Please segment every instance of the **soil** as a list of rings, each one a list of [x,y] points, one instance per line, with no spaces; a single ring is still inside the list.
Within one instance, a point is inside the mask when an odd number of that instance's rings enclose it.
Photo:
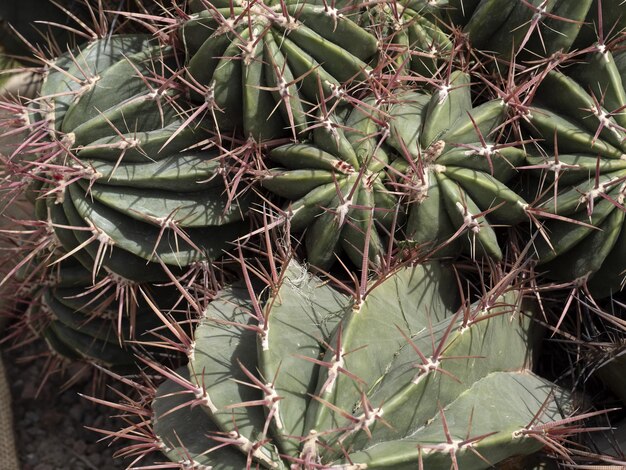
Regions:
[[[6,370],[11,386],[13,404],[15,436],[22,470],[111,470],[126,469],[128,462],[113,458],[113,453],[123,447],[124,443],[112,443],[101,440],[103,436],[84,427],[99,428],[113,430],[119,422],[109,417],[114,411],[83,398],[78,394],[90,396],[94,393],[90,370],[78,364],[70,366],[64,376],[53,374],[42,384],[46,368],[46,357],[41,354],[47,349],[44,343],[38,341],[16,351],[4,351],[3,356]],[[65,385],[73,375],[75,382],[68,389]]]

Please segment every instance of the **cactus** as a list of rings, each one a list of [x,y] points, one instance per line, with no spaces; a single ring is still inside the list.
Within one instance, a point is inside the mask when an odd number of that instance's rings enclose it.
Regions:
[[[331,264],[340,245],[356,265],[360,266],[367,238],[369,260],[375,266],[380,265],[385,246],[383,234],[392,230],[398,207],[397,193],[408,193],[408,218],[405,229],[408,240],[442,255],[458,252],[459,246],[472,255],[483,254],[499,259],[502,254],[491,223],[515,224],[525,219],[525,201],[504,184],[515,174],[515,167],[524,161],[524,152],[515,146],[494,144],[499,127],[504,118],[505,106],[502,100],[494,100],[472,108],[468,75],[456,70],[431,94],[405,91],[393,94],[388,104],[379,105],[372,97],[343,118],[328,116],[319,120],[324,123],[314,130],[312,141],[278,147],[270,153],[270,158],[287,169],[274,169],[261,181],[264,187],[292,201],[286,210],[292,230],[301,231],[307,227],[306,242],[308,261],[324,269]],[[462,243],[463,232],[467,232],[468,243]]]
[[[463,31],[469,38],[475,48],[494,53],[499,57],[508,60],[525,50],[531,51],[530,59],[536,59],[537,55],[547,57],[559,52],[568,52],[577,38],[585,19],[592,9],[593,0],[582,0],[574,2],[566,0],[481,0],[472,12],[463,16],[467,19]]]
[[[529,109],[525,116],[530,131],[543,140],[541,144],[549,153],[545,156],[529,156],[530,167],[546,182],[540,189],[544,195],[534,204],[545,220],[541,233],[536,237],[535,248],[540,270],[556,280],[585,282],[596,297],[603,297],[622,289],[626,267],[626,231],[624,223],[624,206],[626,169],[625,118],[621,111],[626,104],[626,54],[615,54],[597,45],[597,50],[584,57],[584,63],[567,68],[567,74],[554,69],[547,73],[536,93],[537,103]]]
[[[158,44],[147,36],[127,35],[98,40],[58,58],[49,69],[43,82],[38,107],[31,112],[32,128],[38,132],[39,141],[21,153],[37,152],[35,164],[26,163],[25,171],[37,181],[41,198],[39,217],[51,225],[66,253],[82,252],[85,267],[97,273],[101,267],[130,280],[151,281],[164,277],[160,264],[179,270],[193,263],[218,258],[229,242],[245,232],[247,225],[243,221],[247,208],[247,200],[225,192],[224,180],[228,174],[228,167],[215,149],[201,150],[195,145],[206,137],[200,129],[195,129],[184,112],[184,105],[168,71],[176,59],[171,48]]]
[[[454,49],[454,39],[449,31],[450,27],[441,21],[441,17],[447,12],[453,13],[455,9],[448,5],[422,1],[384,2],[370,6],[361,15],[361,21],[366,24],[369,30],[378,37],[383,45],[380,49],[378,65],[387,65],[389,70],[393,73],[410,73],[418,80],[427,79],[436,75],[439,70],[449,61]]]
[[[75,257],[65,256],[51,263],[45,277],[31,284],[29,293],[23,285],[17,294],[21,299],[29,298],[28,306],[25,313],[12,328],[16,333],[23,335],[25,329],[45,340],[54,356],[62,361],[82,361],[122,373],[136,373],[137,356],[163,357],[157,348],[142,345],[154,344],[157,338],[162,340],[170,335],[162,332],[162,313],[156,314],[154,309],[163,309],[172,318],[184,319],[184,315],[178,315],[173,309],[180,301],[180,294],[175,288],[159,285],[124,283],[117,284],[102,276],[93,279],[93,274],[82,266]],[[22,274],[26,280],[31,281],[37,278]]]
[[[486,468],[511,456],[534,453],[544,445],[532,437],[535,432],[549,432],[551,421],[561,417],[557,403],[566,406],[566,394],[529,371],[529,316],[518,290],[497,289],[467,309],[457,310],[453,275],[437,264],[403,268],[384,279],[373,282],[359,301],[350,300],[293,262],[284,270],[280,287],[261,305],[249,299],[247,290],[232,286],[210,305],[196,332],[188,368],[166,374],[169,378],[160,388],[153,406],[155,416],[153,426],[161,447],[170,459],[182,465],[220,469],[261,468],[338,469],[403,468]]]
[[[338,10],[351,2],[295,1],[267,1],[249,8],[238,2],[205,0],[192,2],[191,7],[196,12],[183,26],[181,32],[187,55],[190,86],[202,109],[212,114],[219,134],[236,129],[245,139],[252,137],[258,141],[289,135],[295,137],[308,129],[308,115],[312,107],[338,96],[350,83],[366,80],[371,69],[367,63],[377,51],[377,39],[350,19],[350,7],[346,13]]]

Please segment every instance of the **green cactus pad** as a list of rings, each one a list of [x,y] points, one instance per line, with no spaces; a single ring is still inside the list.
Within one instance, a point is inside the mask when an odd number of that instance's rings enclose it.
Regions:
[[[247,459],[260,468],[410,469],[422,465],[432,470],[447,469],[456,461],[460,468],[483,469],[513,456],[532,454],[545,445],[531,436],[535,428],[560,419],[570,399],[565,392],[528,371],[530,349],[529,312],[522,304],[520,293],[512,290],[499,297],[494,294],[471,306],[464,316],[455,314],[458,302],[454,297],[453,274],[437,264],[405,268],[369,285],[368,293],[359,303],[339,293],[292,262],[281,275],[282,285],[257,306],[231,288],[209,308],[196,336],[196,345],[188,370],[180,370],[161,386],[153,403],[154,430],[167,456],[176,463],[208,465],[218,470],[239,468]]]

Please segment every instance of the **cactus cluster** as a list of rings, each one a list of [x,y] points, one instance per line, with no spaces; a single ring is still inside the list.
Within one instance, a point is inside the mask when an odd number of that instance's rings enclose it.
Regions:
[[[10,251],[25,253],[0,283],[17,300],[13,314],[21,317],[9,339],[25,326],[45,339],[56,356],[93,363],[122,375],[150,365],[162,384],[137,385],[138,392],[150,394],[121,407],[152,418],[120,433],[150,440],[138,453],[159,448],[179,468],[404,469],[479,469],[519,460],[543,450],[574,463],[575,448],[563,439],[581,429],[567,425],[592,414],[573,415],[577,404],[561,381],[540,378],[534,361],[544,328],[576,343],[597,336],[591,314],[610,324],[609,332],[624,327],[605,307],[619,301],[626,277],[626,54],[620,50],[625,35],[626,7],[618,0],[422,0],[360,2],[347,0],[217,0],[107,2],[75,0],[64,10],[73,38],[54,37],[47,48],[26,45],[42,81],[36,98],[4,98],[0,109],[10,114],[0,134],[26,136],[1,154],[3,203],[27,194],[33,202],[33,217],[7,218],[6,238],[23,235]],[[620,364],[614,360],[598,369],[604,373]]]

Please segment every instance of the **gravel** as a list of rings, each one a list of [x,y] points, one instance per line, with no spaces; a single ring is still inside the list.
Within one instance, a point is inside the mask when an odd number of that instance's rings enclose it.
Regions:
[[[108,417],[116,412],[103,406],[94,404],[78,394],[94,396],[92,376],[89,370],[78,364],[71,365],[64,374],[53,374],[42,384],[46,368],[46,357],[40,353],[48,350],[43,342],[36,342],[15,351],[4,351],[3,356],[7,373],[11,386],[13,404],[15,436],[22,470],[112,470],[125,469],[126,465],[122,460],[113,458],[113,453],[123,447],[123,443],[114,443],[109,447],[109,441],[99,442],[103,435],[84,428],[84,426],[114,430],[117,421]],[[75,375],[75,381],[69,388],[63,388],[67,381]],[[24,362],[28,356],[35,358]]]

